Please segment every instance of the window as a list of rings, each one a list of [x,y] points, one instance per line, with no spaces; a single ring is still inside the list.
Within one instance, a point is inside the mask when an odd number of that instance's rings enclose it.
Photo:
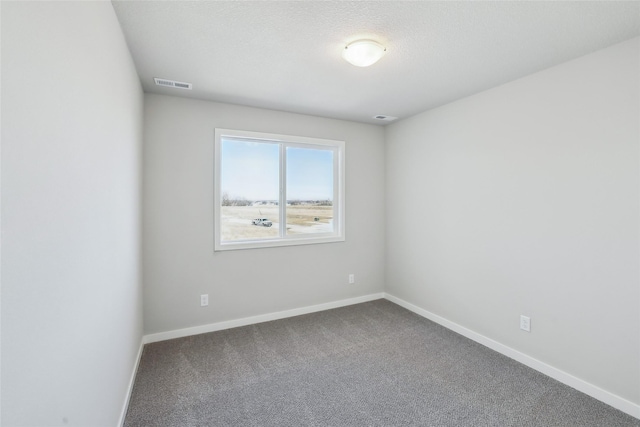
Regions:
[[[215,134],[215,251],[344,241],[344,141],[339,141],[223,129],[216,129]]]

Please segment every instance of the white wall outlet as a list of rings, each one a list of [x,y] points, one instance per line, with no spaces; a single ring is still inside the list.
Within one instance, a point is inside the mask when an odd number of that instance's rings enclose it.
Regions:
[[[531,321],[530,317],[529,317],[522,315],[520,317],[520,329],[525,331],[530,332],[530,326]]]
[[[355,282],[355,274],[349,274],[348,279],[348,283],[350,284],[354,284]]]
[[[208,306],[209,303],[208,298],[209,297],[208,294],[204,294],[199,298],[201,298],[200,301],[201,306]]]

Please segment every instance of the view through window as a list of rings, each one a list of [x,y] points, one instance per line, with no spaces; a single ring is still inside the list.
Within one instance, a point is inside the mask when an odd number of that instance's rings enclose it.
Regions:
[[[344,240],[343,229],[343,182],[344,142],[329,140],[217,129],[216,136],[216,250],[249,248],[298,244],[319,243]]]

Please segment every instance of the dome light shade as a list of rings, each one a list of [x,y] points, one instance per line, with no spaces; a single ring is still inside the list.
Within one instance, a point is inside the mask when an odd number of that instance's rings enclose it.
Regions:
[[[366,67],[371,65],[378,61],[383,56],[387,49],[375,41],[369,40],[357,40],[347,45],[343,51],[343,58],[353,65],[361,67]]]

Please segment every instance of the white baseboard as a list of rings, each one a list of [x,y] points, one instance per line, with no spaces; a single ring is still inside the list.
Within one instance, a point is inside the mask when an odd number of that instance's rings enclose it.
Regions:
[[[140,343],[139,349],[134,366],[130,379],[128,386],[126,395],[119,421],[118,426],[123,427],[129,404],[139,364],[141,360],[142,353],[144,345],[144,336]]]
[[[294,309],[254,316],[215,323],[147,335],[142,338],[145,344],[150,343],[211,332],[276,320],[341,307],[384,298],[384,293],[377,293],[368,295],[336,301]]]
[[[636,404],[585,381],[498,342],[464,327],[392,295],[385,293],[384,298],[468,338],[542,373],[594,398],[603,402],[636,418],[640,418],[640,405]]]

